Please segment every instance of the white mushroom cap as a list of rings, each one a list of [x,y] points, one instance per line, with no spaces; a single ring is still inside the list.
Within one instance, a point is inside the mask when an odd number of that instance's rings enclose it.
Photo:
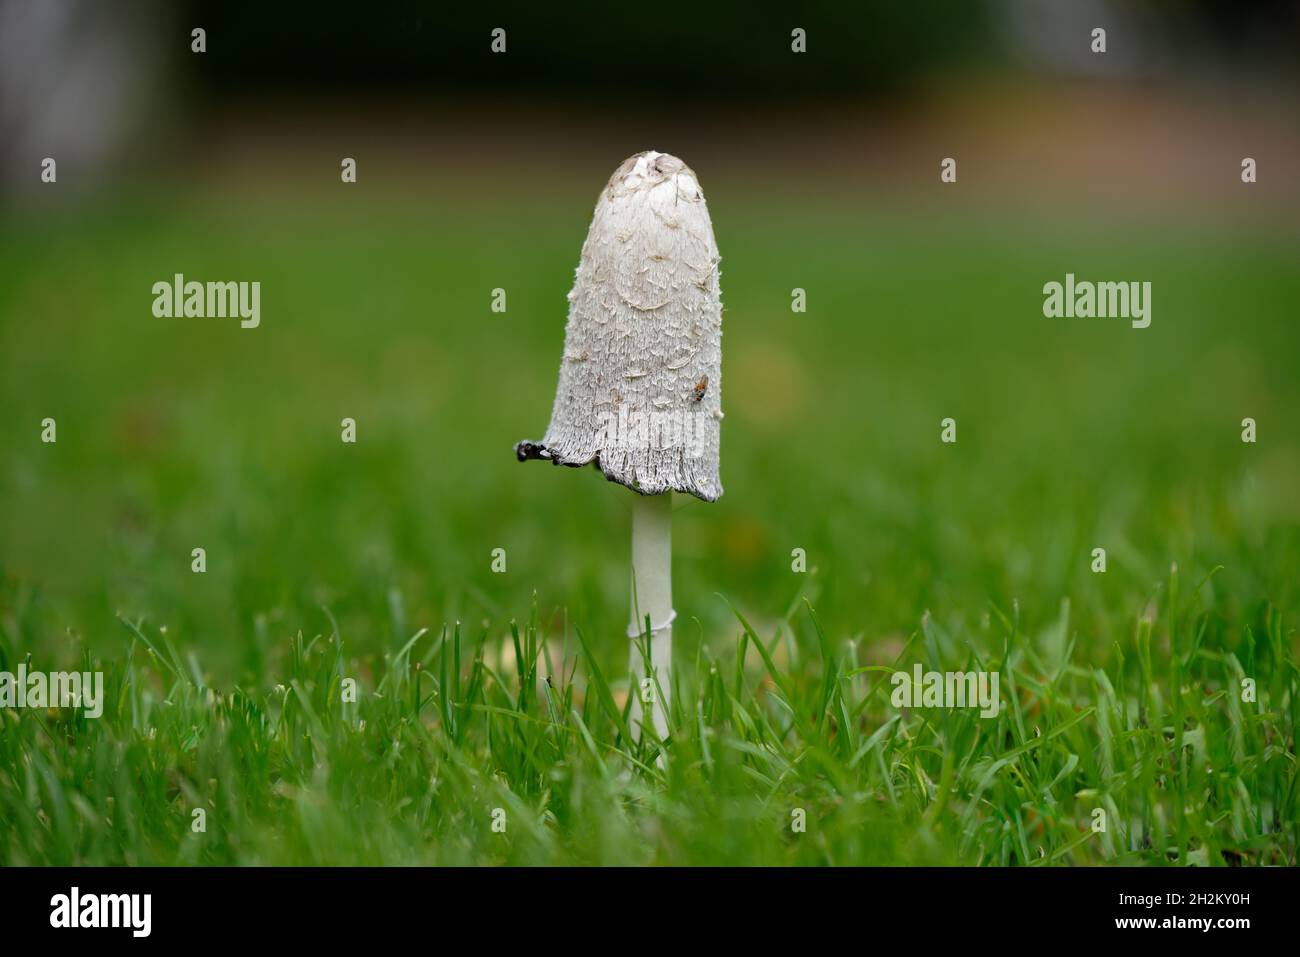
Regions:
[[[574,467],[595,462],[607,478],[646,495],[678,490],[711,502],[723,494],[719,476],[721,310],[718,251],[705,201],[694,172],[675,156],[648,150],[627,159],[613,175],[598,201],[570,294],[564,350],[551,422],[541,442],[519,442],[515,450],[520,461],[536,458]]]

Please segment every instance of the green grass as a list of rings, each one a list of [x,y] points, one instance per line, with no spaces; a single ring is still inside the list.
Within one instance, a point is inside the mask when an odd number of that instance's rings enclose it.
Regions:
[[[1294,374],[1300,281],[1293,238],[1212,224],[1046,224],[979,209],[915,213],[859,198],[801,204],[704,176],[724,258],[723,500],[676,511],[677,666],[666,756],[626,735],[627,494],[591,473],[515,464],[511,444],[545,428],[560,350],[565,295],[590,210],[591,189],[559,182],[543,203],[497,193],[480,203],[441,194],[420,202],[339,191],[276,201],[175,196],[71,215],[10,220],[0,235],[0,670],[102,667],[110,698],[102,719],[26,709],[0,712],[0,863],[1296,864],[1296,621],[1300,606],[1300,386]],[[263,328],[151,317],[149,286],[179,270],[198,279],[260,279]],[[1064,275],[1153,281],[1153,327],[1042,318],[1040,286]],[[888,670],[996,669],[1007,706],[1000,716],[891,706]],[[338,441],[341,417],[358,419],[358,445]],[[808,289],[810,313],[789,312],[791,287]],[[488,312],[491,288],[509,291],[505,317]],[[1243,416],[1261,423],[1257,445],[1239,441]],[[958,419],[958,443],[938,442],[942,417]],[[43,417],[58,419],[58,444],[38,442]],[[1095,546],[1108,548],[1107,573],[1088,569]],[[207,574],[189,571],[194,546],[207,549]],[[794,547],[808,552],[808,573],[790,571]],[[1257,701],[1241,701],[1241,677],[1256,679]],[[489,569],[495,547],[508,551],[506,574]],[[358,701],[343,702],[341,678],[358,681]],[[191,831],[193,808],[207,809],[207,832]],[[806,810],[807,832],[791,831],[793,809]],[[1107,811],[1107,831],[1092,833],[1093,809]],[[506,833],[492,831],[493,808],[506,809]]]

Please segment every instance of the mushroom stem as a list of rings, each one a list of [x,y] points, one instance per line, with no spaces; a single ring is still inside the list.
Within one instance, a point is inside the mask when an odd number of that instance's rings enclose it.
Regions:
[[[671,548],[672,493],[634,496],[632,528],[632,620],[628,632],[632,642],[630,668],[633,679],[632,727],[639,732],[643,724],[643,711],[649,709],[651,716],[650,724],[659,738],[666,738],[668,730],[665,715],[670,692],[672,643]],[[650,673],[646,674],[647,657],[644,653],[647,615],[651,625],[648,660]]]

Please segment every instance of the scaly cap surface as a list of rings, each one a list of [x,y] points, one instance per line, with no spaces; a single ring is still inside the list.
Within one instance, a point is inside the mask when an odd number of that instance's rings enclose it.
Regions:
[[[707,207],[694,172],[675,156],[649,151],[630,157],[617,169],[599,198],[568,299],[570,304],[558,386],[549,427],[541,443],[524,441],[515,446],[519,460],[548,459],[558,465],[581,466],[594,462],[608,478],[645,495],[677,490],[711,502],[723,494],[719,474],[721,343],[720,259]]]

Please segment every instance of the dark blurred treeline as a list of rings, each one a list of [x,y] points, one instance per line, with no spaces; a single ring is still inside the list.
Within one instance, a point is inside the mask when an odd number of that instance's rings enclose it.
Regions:
[[[984,72],[1026,89],[1048,88],[1053,76],[1114,78],[1137,90],[1180,85],[1199,101],[1209,90],[1235,103],[1258,96],[1294,100],[1300,38],[1300,0],[817,0],[779,3],[772,0],[608,0],[600,4],[456,2],[433,0],[319,0],[313,3],[254,0],[0,0],[0,199],[42,187],[38,172],[46,158],[58,158],[63,194],[88,186],[145,144],[219,115],[207,105],[233,115],[267,97],[324,110],[341,104],[360,111],[424,101],[457,107],[494,99],[542,103],[597,119],[682,113],[700,120],[717,115],[722,129],[736,115],[776,101],[786,110],[832,100],[905,106],[911,91],[957,84]],[[1090,32],[1099,25],[1108,31],[1108,53],[1099,57],[1089,50]],[[791,53],[792,30],[806,30],[807,54]],[[495,28],[505,29],[506,55],[491,52]],[[203,55],[191,51],[191,30],[206,30]]]
[[[1271,60],[1293,63],[1300,24],[1300,2],[1289,0],[1128,0],[825,0],[785,3],[732,0],[653,2],[630,0],[586,4],[539,2],[513,4],[396,0],[356,3],[291,4],[190,0],[177,8],[179,23],[205,26],[209,53],[184,64],[200,87],[235,90],[399,87],[414,92],[553,92],[638,101],[724,93],[729,100],[890,93],[921,76],[968,66],[1030,59],[1039,67],[1071,61],[1053,54],[1053,45],[1076,45],[1084,52],[1088,24],[1110,26],[1122,54],[1114,62],[1141,62],[1144,46],[1162,61],[1178,58]],[[808,57],[791,57],[792,29],[807,30]],[[492,29],[506,29],[507,56],[490,52]]]
[[[220,86],[398,86],[410,88],[456,88],[490,93],[522,88],[654,98],[695,93],[774,95],[884,88],[936,65],[979,54],[992,35],[989,7],[966,0],[852,2],[825,0],[803,4],[780,4],[735,0],[650,2],[630,0],[585,4],[546,2],[507,4],[394,0],[384,2],[321,6],[306,18],[287,5],[192,1],[190,20],[209,29],[208,56],[195,64],[204,83]],[[792,29],[806,29],[815,64],[791,58]],[[490,52],[492,29],[506,30],[507,56]],[[227,49],[222,36],[239,36],[239,44]]]

